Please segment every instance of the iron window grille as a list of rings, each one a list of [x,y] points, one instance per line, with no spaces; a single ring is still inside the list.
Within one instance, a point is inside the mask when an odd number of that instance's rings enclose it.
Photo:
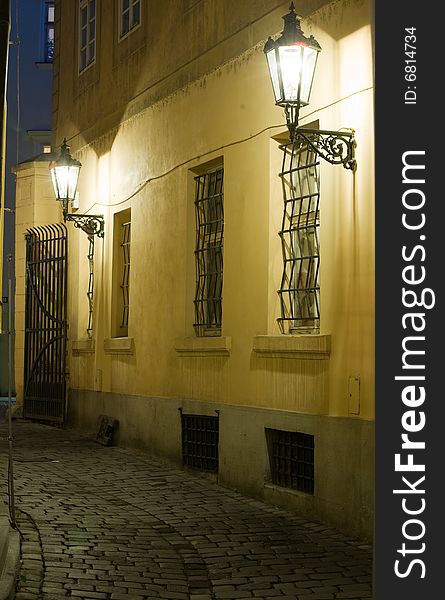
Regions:
[[[301,491],[310,494],[314,494],[314,436],[309,434],[271,429],[266,429],[266,438],[268,447],[270,467],[272,483],[281,486]]]
[[[120,36],[123,37],[140,24],[141,20],[141,4],[140,0],[120,0],[121,12],[121,25]]]
[[[219,416],[212,416],[181,414],[182,424],[182,442],[183,464],[190,467],[204,471],[213,472],[218,472],[219,425]]]
[[[53,2],[47,2],[45,6],[45,25],[44,38],[45,42],[44,55],[44,62],[53,62],[54,58],[54,34],[55,6]]]
[[[94,236],[89,236],[88,241],[89,245],[87,258],[88,258],[89,271],[88,286],[87,296],[88,300],[88,319],[87,334],[90,339],[92,337],[93,327],[93,319],[94,297]]]
[[[80,0],[80,29],[79,33],[80,37],[79,46],[80,50],[79,71],[81,71],[94,62],[96,51],[96,0]]]
[[[279,291],[281,312],[278,323],[282,333],[303,332],[318,333],[320,326],[320,297],[319,268],[320,254],[319,250],[320,196],[319,161],[317,154],[302,137],[297,135],[293,143],[282,145],[283,155],[283,164],[281,173],[284,207],[281,231],[279,233],[281,240],[283,260],[283,272]]]
[[[122,254],[123,260],[122,265],[123,265],[121,286],[122,294],[122,309],[121,328],[128,331],[129,311],[130,304],[129,289],[130,265],[131,226],[131,221],[122,223],[122,240],[120,245],[122,250]]]
[[[196,290],[194,303],[195,309],[195,320],[194,327],[197,336],[221,335],[222,313],[223,257],[224,219],[223,192],[223,168],[220,167],[212,171],[195,177],[196,246],[195,253],[196,275]]]

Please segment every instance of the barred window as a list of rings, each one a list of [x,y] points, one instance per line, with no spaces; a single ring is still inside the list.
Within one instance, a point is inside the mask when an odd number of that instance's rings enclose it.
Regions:
[[[122,231],[121,232],[122,239],[121,243],[122,255],[122,279],[121,283],[122,297],[122,309],[121,328],[126,330],[128,334],[129,306],[129,286],[130,264],[130,253],[131,231],[131,222],[128,221],[121,224]]]
[[[129,33],[133,29],[139,25],[141,21],[141,0],[120,0],[120,11],[121,15],[120,22],[120,37],[123,37]]]
[[[115,214],[114,219],[114,239],[113,262],[113,300],[112,304],[113,318],[113,329],[112,333],[113,337],[128,337],[128,331],[130,304],[130,274],[131,258],[130,254],[131,244],[131,213],[129,209]]]
[[[278,320],[281,331],[287,333],[297,331],[301,333],[319,331],[320,323],[319,248],[319,206],[320,196],[318,155],[303,139],[297,137],[293,144],[287,144],[282,147],[284,153],[281,177],[283,186],[284,207],[282,228],[279,233],[282,245],[283,261],[283,273],[279,292],[281,304],[281,316]]]
[[[196,273],[195,314],[195,331],[197,336],[221,335],[222,315],[223,256],[224,213],[223,200],[223,166],[195,178],[196,245],[195,252]]]
[[[96,54],[96,0],[80,0],[79,37],[79,47],[80,51],[79,60],[79,71],[81,71],[94,62]]]

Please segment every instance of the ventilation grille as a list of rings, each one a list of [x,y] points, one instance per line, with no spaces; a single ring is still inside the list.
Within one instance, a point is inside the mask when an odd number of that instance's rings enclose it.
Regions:
[[[218,454],[219,432],[219,416],[190,415],[182,414],[182,438],[183,464],[203,471],[218,472]]]
[[[314,436],[309,434],[270,429],[266,429],[266,437],[268,448],[272,483],[284,487],[295,489],[310,494],[314,494]]]

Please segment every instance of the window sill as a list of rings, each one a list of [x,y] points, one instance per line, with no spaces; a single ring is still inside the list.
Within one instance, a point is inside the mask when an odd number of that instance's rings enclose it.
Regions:
[[[53,68],[53,62],[47,61],[42,61],[40,62],[36,62],[34,63],[37,69],[42,70],[52,70]]]
[[[73,340],[72,345],[72,354],[75,356],[86,354],[91,354],[95,352],[95,344],[94,339],[90,338],[84,338],[86,339]]]
[[[175,340],[175,351],[181,356],[189,357],[210,356],[230,356],[231,350],[231,337],[225,336],[213,337],[199,337],[179,338]]]
[[[134,337],[117,337],[115,338],[108,338],[104,339],[104,348],[105,354],[118,355],[130,355],[134,354]]]
[[[136,31],[141,27],[141,23],[139,22],[130,29],[129,30],[129,31],[124,34],[119,33],[121,34],[119,36],[118,43],[119,43],[127,39],[132,33]]]
[[[262,357],[269,358],[287,358],[305,360],[324,360],[329,359],[331,347],[331,335],[310,335],[284,335],[278,336],[258,335],[253,338],[253,351]]]

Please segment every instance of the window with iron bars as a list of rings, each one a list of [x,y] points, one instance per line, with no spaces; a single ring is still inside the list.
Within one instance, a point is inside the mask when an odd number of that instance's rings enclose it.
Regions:
[[[129,291],[130,260],[131,227],[131,222],[129,221],[121,224],[122,230],[122,243],[121,241],[123,267],[121,287],[122,293],[122,311],[121,328],[127,330],[128,334],[129,306],[130,306]]]
[[[87,295],[88,303],[88,319],[87,334],[88,338],[91,338],[93,333],[93,322],[94,300],[94,236],[88,236],[88,242],[89,246],[87,255],[89,268],[88,287]]]
[[[113,299],[112,303],[113,319],[112,337],[128,337],[128,331],[130,304],[130,275],[131,257],[130,253],[131,245],[131,214],[130,209],[115,214],[114,219],[113,284]]]
[[[281,310],[281,317],[277,319],[282,333],[318,333],[320,328],[319,237],[320,212],[319,208],[320,198],[319,161],[317,153],[301,138],[297,136],[293,143],[283,145],[283,166],[280,175],[282,182],[284,207],[281,231],[279,233],[281,240],[283,260],[283,273],[279,291]]]
[[[314,455],[315,449],[314,436],[306,433],[269,429],[265,428],[268,451],[272,483],[281,486],[301,491],[310,494],[314,494]]]
[[[197,336],[221,336],[222,316],[223,257],[224,221],[223,182],[223,166],[218,168],[195,177],[195,201],[196,235],[195,260],[196,268],[196,290],[194,303],[195,309],[195,320],[194,327]]]

